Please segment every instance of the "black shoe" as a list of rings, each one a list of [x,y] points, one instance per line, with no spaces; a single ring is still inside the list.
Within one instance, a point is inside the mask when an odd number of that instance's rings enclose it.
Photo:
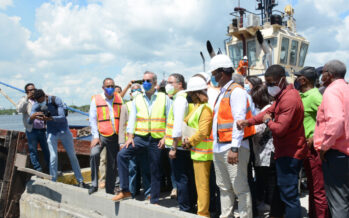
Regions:
[[[94,193],[95,192],[97,192],[98,188],[93,186],[89,188],[88,193],[90,195]]]
[[[78,187],[83,188],[87,188],[87,185],[83,182],[79,182],[78,185]]]

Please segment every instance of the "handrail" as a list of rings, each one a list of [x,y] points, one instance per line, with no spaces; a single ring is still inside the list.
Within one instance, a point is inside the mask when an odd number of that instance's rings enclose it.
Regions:
[[[89,116],[89,114],[85,112],[79,110],[68,106],[65,103],[65,106],[68,110],[79,113],[86,116]],[[25,91],[16,87],[13,86],[0,81],[0,84],[4,85],[10,88],[14,89],[23,93],[25,93]]]

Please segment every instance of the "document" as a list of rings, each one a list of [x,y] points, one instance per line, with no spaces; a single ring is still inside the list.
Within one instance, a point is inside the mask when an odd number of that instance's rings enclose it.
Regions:
[[[183,140],[185,138],[189,138],[195,134],[197,130],[194,128],[190,127],[185,123],[187,122],[183,122],[182,125],[182,136]]]

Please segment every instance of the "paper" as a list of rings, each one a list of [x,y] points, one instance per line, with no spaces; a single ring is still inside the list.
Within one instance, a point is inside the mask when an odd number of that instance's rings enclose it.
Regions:
[[[183,140],[185,138],[189,138],[195,134],[197,130],[195,128],[189,127],[184,121],[182,124],[182,136]]]

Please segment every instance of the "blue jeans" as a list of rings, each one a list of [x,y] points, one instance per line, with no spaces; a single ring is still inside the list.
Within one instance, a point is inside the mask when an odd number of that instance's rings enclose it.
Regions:
[[[301,217],[301,209],[298,191],[298,182],[299,174],[302,164],[302,160],[297,159],[289,157],[283,157],[276,159],[275,164],[276,167],[277,183],[280,193],[280,197],[282,201],[285,205],[285,218],[296,218]]]
[[[123,192],[129,192],[129,160],[142,152],[146,152],[148,156],[149,160],[148,164],[144,165],[144,167],[148,167],[150,169],[151,179],[151,197],[150,202],[153,204],[158,203],[159,199],[160,192],[161,172],[160,164],[161,150],[157,146],[160,140],[161,139],[153,139],[150,135],[146,136],[140,136],[136,135],[134,138],[135,148],[131,145],[127,148],[120,150],[117,157],[117,161],[119,173],[120,181],[120,187]]]
[[[149,167],[146,166],[149,164],[147,152],[143,150],[136,156],[130,159],[129,166],[129,189],[134,198],[141,185],[137,179],[141,174],[142,180],[142,182],[144,190],[144,194],[147,198],[150,194],[150,174]]]
[[[26,131],[26,134],[28,142],[29,151],[30,159],[34,169],[38,171],[42,171],[42,168],[39,162],[39,161],[37,150],[37,146],[40,142],[40,146],[43,153],[46,164],[47,164],[48,167],[50,162],[50,157],[46,136],[46,130],[44,129],[35,129],[33,128],[31,132]]]
[[[61,141],[65,149],[70,161],[75,176],[78,182],[83,182],[83,178],[81,174],[79,163],[75,152],[72,133],[71,133],[69,129],[64,130],[66,131],[61,131],[54,134],[50,133],[47,133],[47,138],[48,146],[50,153],[50,174],[52,177],[52,181],[56,181],[57,179],[58,156],[57,152],[57,148],[58,140],[62,140]]]

